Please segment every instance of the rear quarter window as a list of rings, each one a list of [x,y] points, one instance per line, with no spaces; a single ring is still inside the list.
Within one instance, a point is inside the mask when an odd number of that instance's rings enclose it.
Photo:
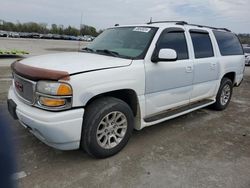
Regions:
[[[238,38],[235,34],[228,32],[217,31],[213,31],[214,34],[218,44],[220,52],[222,56],[237,55],[243,55],[243,50]]]

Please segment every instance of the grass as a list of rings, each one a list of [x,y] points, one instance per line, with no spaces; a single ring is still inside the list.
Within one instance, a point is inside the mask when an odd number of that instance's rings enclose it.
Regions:
[[[29,54],[29,52],[22,50],[18,50],[14,49],[10,50],[1,50],[0,48],[0,55],[22,55]]]

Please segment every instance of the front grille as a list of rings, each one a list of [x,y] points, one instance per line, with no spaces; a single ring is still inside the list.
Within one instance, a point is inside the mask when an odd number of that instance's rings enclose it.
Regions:
[[[34,94],[35,86],[35,82],[28,80],[18,75],[14,74],[14,84],[15,90],[19,97],[24,100],[24,101],[29,103],[32,104],[34,103]]]

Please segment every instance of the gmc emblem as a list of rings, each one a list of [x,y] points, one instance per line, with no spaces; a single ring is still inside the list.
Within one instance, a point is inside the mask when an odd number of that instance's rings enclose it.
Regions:
[[[22,83],[21,83],[17,81],[15,81],[15,87],[19,92],[23,92],[23,87]]]

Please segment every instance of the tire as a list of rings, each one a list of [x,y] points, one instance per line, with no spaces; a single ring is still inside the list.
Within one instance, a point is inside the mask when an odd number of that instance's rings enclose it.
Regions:
[[[87,107],[84,115],[82,133],[81,146],[88,154],[97,158],[105,158],[113,155],[117,153],[124,148],[128,141],[132,133],[134,126],[134,118],[133,113],[131,109],[128,104],[121,100],[116,98],[110,97],[104,97],[95,100]]]
[[[221,82],[221,84],[216,97],[216,101],[211,107],[216,110],[220,111],[225,109],[228,105],[230,102],[232,95],[233,89],[233,85],[232,81],[228,78],[223,78]],[[224,95],[224,100],[222,99],[223,97]]]

